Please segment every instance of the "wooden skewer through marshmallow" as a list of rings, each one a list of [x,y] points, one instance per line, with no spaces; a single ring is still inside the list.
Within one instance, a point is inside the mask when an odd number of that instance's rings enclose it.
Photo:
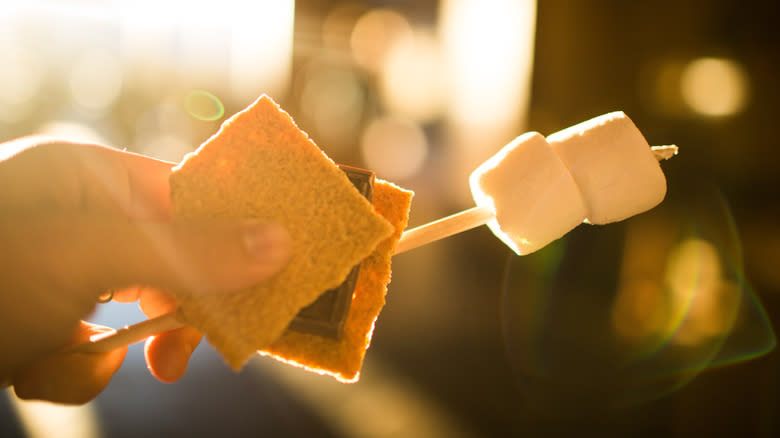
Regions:
[[[471,208],[417,227],[408,230],[404,232],[397,246],[395,255],[433,242],[483,225],[495,218],[495,212],[488,206],[476,206]],[[658,161],[666,160],[676,155],[678,150],[677,145],[664,145],[660,146],[652,146],[651,150]]]
[[[480,205],[415,228],[405,231],[396,247],[395,255],[488,223],[496,219],[496,212],[490,205]],[[183,323],[176,319],[176,311],[110,332],[94,335],[89,341],[66,348],[63,352],[98,353],[105,352],[144,340],[152,335],[184,327]],[[653,156],[659,161],[668,159],[677,154],[678,146],[672,145],[650,147]],[[618,118],[625,117],[621,112]],[[637,211],[632,214],[641,212]]]

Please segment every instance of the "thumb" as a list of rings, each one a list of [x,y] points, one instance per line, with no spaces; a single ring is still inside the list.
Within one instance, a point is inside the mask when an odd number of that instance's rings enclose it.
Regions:
[[[207,293],[245,288],[269,278],[286,265],[291,253],[291,241],[286,231],[278,225],[238,220],[194,220],[167,222],[138,222],[121,219],[84,216],[69,216],[19,222],[15,231],[6,237],[23,257],[14,261],[21,271],[27,270],[27,277],[39,280],[42,276],[61,290],[82,291],[93,298],[109,289],[137,285],[153,286],[170,291],[187,291],[193,293]],[[39,271],[41,275],[32,275],[31,270]]]

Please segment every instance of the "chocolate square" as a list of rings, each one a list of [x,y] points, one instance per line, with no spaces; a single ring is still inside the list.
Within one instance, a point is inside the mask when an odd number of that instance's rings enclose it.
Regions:
[[[344,324],[348,315],[360,268],[359,264],[354,266],[343,283],[338,287],[325,292],[310,305],[300,310],[288,327],[288,330],[315,335],[328,338],[338,339],[342,336]],[[353,184],[366,199],[371,201],[375,174],[370,171],[349,166],[339,165]]]

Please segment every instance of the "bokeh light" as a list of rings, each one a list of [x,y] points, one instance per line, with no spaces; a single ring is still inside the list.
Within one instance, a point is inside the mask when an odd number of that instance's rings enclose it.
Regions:
[[[700,183],[694,189],[696,199],[689,192],[679,195],[688,202],[676,203],[674,199],[650,212],[634,217],[622,225],[585,226],[570,234],[569,238],[535,254],[523,257],[512,257],[509,263],[503,305],[506,350],[524,395],[540,409],[555,409],[565,405],[587,412],[620,408],[657,399],[679,389],[705,370],[750,359],[765,353],[775,346],[774,333],[762,306],[744,278],[740,243],[731,214],[719,190]],[[600,255],[597,259],[576,257],[586,247]]]
[[[685,66],[681,74],[680,85],[683,98],[687,105],[694,111],[702,115],[715,117],[732,115],[741,111],[747,102],[748,92],[748,81],[747,76],[743,68],[737,61],[720,58],[705,57],[696,59]]]
[[[22,104],[34,98],[42,86],[44,67],[43,63],[36,57],[36,52],[27,50],[22,47],[0,40],[0,63],[3,67],[0,71],[0,103],[6,105]]]
[[[353,56],[359,65],[371,71],[378,71],[385,61],[388,53],[396,41],[411,37],[412,33],[411,26],[404,16],[395,11],[387,9],[373,9],[360,17],[354,27],[350,37],[350,44]]]
[[[340,54],[348,52],[350,48],[350,36],[356,23],[361,15],[366,11],[367,7],[357,2],[339,2],[327,14],[322,23],[322,43],[325,50],[332,51]]]
[[[189,116],[182,106],[169,102],[163,102],[140,116],[136,122],[136,130],[134,150],[147,155],[173,162],[179,162],[185,154],[195,149],[200,141],[194,141],[194,124],[198,123]]]
[[[117,56],[106,50],[95,49],[83,53],[74,60],[70,76],[69,85],[73,100],[80,108],[92,111],[101,112],[106,110],[114,103],[121,93],[122,85],[122,67]]]
[[[382,71],[381,90],[383,99],[390,110],[395,113],[419,122],[431,121],[439,116],[443,109],[447,83],[441,79],[445,76],[439,44],[431,32],[420,29],[412,33],[396,40],[387,53]]]
[[[301,91],[300,102],[301,114],[312,131],[312,136],[316,138],[316,142],[331,154],[338,154],[346,149],[352,139],[358,135],[364,109],[365,92],[359,76],[351,69],[346,67],[318,65],[308,70],[305,81]]]
[[[0,121],[8,123],[16,123],[25,119],[31,110],[33,101],[43,87],[46,71],[46,66],[35,51],[26,50],[26,46],[19,44],[16,34],[10,35],[0,35],[0,85]]]
[[[681,316],[670,341],[682,345],[698,345],[710,337],[727,335],[730,330],[735,316],[739,310],[738,288],[723,277],[722,266],[717,248],[710,242],[696,238],[688,238],[677,245],[669,256],[666,273],[666,280],[671,296],[671,314]]]
[[[368,168],[373,169],[379,177],[395,181],[410,178],[420,171],[428,154],[428,143],[424,132],[412,122],[394,117],[382,117],[371,122],[364,133],[361,146],[364,159]]]

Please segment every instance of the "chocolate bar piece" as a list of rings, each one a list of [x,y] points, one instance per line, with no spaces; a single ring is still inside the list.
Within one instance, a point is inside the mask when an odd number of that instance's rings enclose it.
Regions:
[[[348,315],[353,293],[357,280],[360,268],[359,264],[354,266],[345,280],[339,287],[328,290],[310,305],[300,310],[288,327],[288,330],[339,340],[342,336],[344,324]],[[373,184],[375,176],[373,172],[349,166],[339,165],[356,188],[367,200],[372,201]]]

